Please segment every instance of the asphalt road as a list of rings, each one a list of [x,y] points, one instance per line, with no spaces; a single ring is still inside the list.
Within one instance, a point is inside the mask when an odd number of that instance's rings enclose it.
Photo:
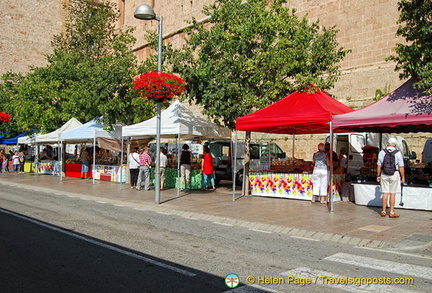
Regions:
[[[4,209],[0,213],[0,292],[226,292],[421,292],[430,292],[432,281],[432,259],[408,254],[395,254],[380,250],[362,249],[347,245],[268,232],[214,222],[196,220],[96,201],[89,200],[84,197],[67,197],[60,192],[52,194],[35,190],[2,185],[0,189],[0,207]],[[231,273],[238,274],[241,284],[232,290],[225,285],[225,277]]]

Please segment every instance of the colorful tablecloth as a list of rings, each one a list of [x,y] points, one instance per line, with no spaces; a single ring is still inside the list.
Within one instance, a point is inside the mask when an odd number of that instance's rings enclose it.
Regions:
[[[273,173],[272,173],[251,173],[249,176],[251,194],[257,196],[262,196],[275,197],[311,200],[313,188],[312,175],[308,174]],[[334,201],[341,201],[340,196],[341,186],[345,179],[345,175],[333,175],[333,185],[334,191],[333,195]]]

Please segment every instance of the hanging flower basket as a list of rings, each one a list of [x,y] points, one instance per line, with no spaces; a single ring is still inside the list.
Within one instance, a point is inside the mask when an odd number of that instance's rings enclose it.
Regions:
[[[136,77],[132,80],[132,88],[138,91],[143,97],[147,98],[156,102],[162,102],[166,100],[170,99],[174,96],[180,95],[185,89],[185,84],[184,80],[170,73],[158,72],[153,71],[148,73],[140,75]]]
[[[10,122],[11,117],[10,114],[5,113],[1,112],[0,113],[0,124],[4,122]]]

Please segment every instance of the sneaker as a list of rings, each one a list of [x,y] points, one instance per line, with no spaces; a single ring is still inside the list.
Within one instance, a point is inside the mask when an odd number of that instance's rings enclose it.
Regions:
[[[383,211],[380,213],[381,217],[385,217],[386,215],[386,211]]]
[[[395,213],[390,213],[389,216],[391,218],[396,218],[400,217],[400,215]]]

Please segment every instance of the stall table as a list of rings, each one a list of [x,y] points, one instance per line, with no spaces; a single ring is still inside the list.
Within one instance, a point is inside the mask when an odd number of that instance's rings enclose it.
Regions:
[[[271,172],[251,172],[249,175],[250,187],[251,195],[258,196],[275,197],[295,199],[308,200],[312,200],[313,190],[312,174],[275,173]],[[340,195],[342,183],[346,180],[344,175],[333,175],[333,181],[334,195],[333,197],[334,201],[340,201],[341,199]]]
[[[407,186],[403,186],[402,191],[402,198],[403,206],[398,205],[401,201],[401,194],[397,192],[395,199],[395,208],[411,209],[422,210],[432,210],[432,188],[423,186],[415,186],[409,185]],[[382,207],[381,196],[382,195],[379,183],[366,182],[368,183],[353,183],[354,189],[355,203],[359,205],[373,206]]]

